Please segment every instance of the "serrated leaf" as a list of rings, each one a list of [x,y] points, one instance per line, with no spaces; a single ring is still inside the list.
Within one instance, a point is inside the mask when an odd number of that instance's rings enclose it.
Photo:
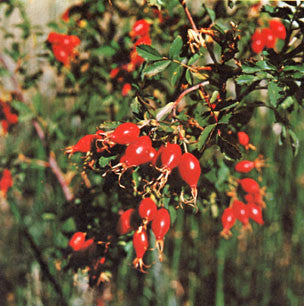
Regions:
[[[272,106],[276,107],[278,100],[281,96],[279,92],[281,89],[278,85],[278,84],[272,81],[268,83],[268,95],[270,103]]]
[[[169,57],[171,58],[175,58],[179,56],[183,46],[183,41],[180,35],[178,35],[174,40],[170,47],[169,52]]]
[[[160,61],[154,62],[153,63],[145,67],[143,71],[143,76],[146,76],[151,77],[161,72],[167,68],[171,62],[170,60],[164,60]]]
[[[103,168],[107,166],[108,164],[109,166],[110,161],[116,159],[116,156],[111,156],[109,157],[100,157],[99,162],[99,166]]]
[[[149,61],[153,61],[158,60],[164,59],[163,58],[156,49],[155,49],[148,45],[140,45],[136,47],[137,52],[140,56]]]
[[[197,145],[197,149],[200,150],[202,148],[211,132],[213,131],[216,125],[217,124],[212,124],[210,125],[205,127],[205,129],[204,129],[199,137]]]

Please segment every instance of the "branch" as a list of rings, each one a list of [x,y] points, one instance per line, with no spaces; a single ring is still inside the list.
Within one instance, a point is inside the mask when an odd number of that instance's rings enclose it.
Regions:
[[[197,31],[199,29],[195,26],[197,25],[195,24],[190,12],[187,7],[186,4],[186,0],[180,0],[180,2],[184,9],[188,19],[193,29],[193,30]]]
[[[197,90],[202,86],[206,85],[208,82],[209,81],[205,81],[201,82],[189,88],[182,92],[174,103],[173,107],[173,111],[174,117],[176,114],[176,109],[179,103],[184,96],[193,91]]]

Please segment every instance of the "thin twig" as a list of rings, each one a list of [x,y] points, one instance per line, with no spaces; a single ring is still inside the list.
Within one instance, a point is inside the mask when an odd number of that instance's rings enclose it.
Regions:
[[[186,5],[186,0],[180,0],[180,2],[183,7],[189,21],[193,29],[193,30],[197,31],[198,30],[189,10]]]
[[[209,81],[204,81],[202,82],[201,82],[189,88],[188,88],[180,94],[176,101],[174,102],[173,111],[174,116],[175,116],[176,110],[177,107],[182,98],[189,93],[198,89],[202,86],[206,85],[208,82]]]

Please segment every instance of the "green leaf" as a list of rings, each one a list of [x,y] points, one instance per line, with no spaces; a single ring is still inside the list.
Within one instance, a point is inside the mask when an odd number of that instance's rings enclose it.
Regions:
[[[209,16],[213,24],[214,20],[215,22],[216,15],[214,11],[215,10],[213,10],[209,8],[205,5],[203,5],[207,12],[207,13]]]
[[[223,115],[218,122],[220,124],[228,124],[230,119],[232,115],[232,113],[228,113],[228,114]]]
[[[183,41],[180,35],[178,35],[173,42],[170,47],[169,52],[169,57],[171,58],[175,58],[179,56],[183,46]]]
[[[108,164],[109,166],[110,161],[116,159],[116,156],[111,156],[109,157],[100,157],[99,162],[99,166],[103,168],[107,166]]]
[[[180,79],[183,69],[183,67],[176,63],[172,62],[169,67],[170,82],[172,86],[175,86],[179,79]]]
[[[72,232],[76,231],[76,225],[74,219],[71,217],[65,221],[62,225],[61,230],[65,232]]]
[[[171,225],[173,225],[175,221],[177,216],[177,212],[175,208],[174,208],[171,204],[168,208],[170,215],[170,221]]]
[[[276,67],[270,64],[265,61],[258,61],[256,64],[256,66],[260,68],[262,70],[276,70]]]
[[[116,52],[116,51],[113,47],[109,46],[102,46],[96,49],[94,49],[92,53],[99,56],[112,57]]]
[[[240,76],[236,78],[236,80],[237,84],[241,85],[248,84],[252,83],[254,81],[255,77],[254,75],[240,75]]]
[[[198,139],[197,148],[199,151],[202,148],[206,141],[208,137],[214,129],[216,125],[217,124],[212,124],[210,125],[205,127],[205,128],[202,132]]]
[[[193,80],[191,71],[188,69],[186,71],[185,77],[189,85],[192,85],[193,84]]]
[[[296,99],[293,97],[295,96],[289,96],[280,104],[280,108],[285,109],[286,109],[293,105],[294,103],[295,105]]]
[[[289,129],[288,132],[291,138],[292,144],[292,148],[294,156],[296,156],[298,154],[299,150],[300,144],[299,140],[297,136],[293,131]]]
[[[167,68],[171,62],[170,60],[161,60],[163,61],[158,61],[151,64],[145,67],[143,71],[143,76],[146,76],[151,77],[161,72]]]
[[[285,66],[283,69],[283,71],[299,71],[303,73],[304,73],[304,65],[301,65],[297,66]]]
[[[268,83],[268,95],[270,103],[272,106],[276,107],[278,100],[281,96],[279,92],[280,92],[281,88],[278,85],[278,84],[272,81]]]
[[[148,45],[140,45],[136,47],[137,53],[142,57],[147,60],[153,61],[158,60],[164,59],[163,58],[156,49],[155,49]]]
[[[257,72],[261,70],[260,68],[256,66],[252,67],[253,66],[242,65],[242,71],[245,73],[251,73],[249,74]]]

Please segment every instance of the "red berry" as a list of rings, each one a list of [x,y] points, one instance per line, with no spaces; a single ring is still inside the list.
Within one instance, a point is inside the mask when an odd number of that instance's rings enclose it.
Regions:
[[[152,222],[151,227],[154,234],[156,238],[156,246],[158,250],[159,254],[159,260],[162,261],[162,257],[164,246],[164,237],[168,231],[170,227],[170,215],[167,209],[163,208],[162,208],[158,210],[156,215]]]
[[[136,36],[144,36],[148,34],[149,33],[150,25],[146,20],[142,19],[141,20],[137,20],[134,24],[130,33],[130,35],[132,38]]]
[[[56,59],[61,62],[66,66],[68,65],[70,61],[69,57],[69,53],[68,51],[64,46],[55,44],[53,45],[52,46],[53,52]]]
[[[82,232],[77,232],[75,233],[74,233],[69,242],[69,246],[75,251],[77,251],[81,250],[85,242],[85,238],[86,234]]]
[[[94,239],[90,239],[86,240],[83,244],[81,248],[81,250],[84,250],[88,248],[92,245],[94,244]]]
[[[74,146],[70,146],[65,149],[65,154],[69,154],[71,155],[77,152],[86,153],[90,151],[92,147],[93,142],[97,139],[102,137],[99,135],[93,134],[90,134],[83,136]]]
[[[116,230],[119,235],[123,235],[128,233],[134,230],[132,223],[132,216],[134,215],[135,211],[135,209],[131,208],[127,210],[121,215],[117,224]]]
[[[243,178],[245,179],[241,179],[238,181],[244,191],[248,193],[259,193],[260,191],[260,187],[258,183],[253,179],[249,178]]]
[[[253,52],[258,53],[262,52],[265,46],[264,42],[262,41],[264,40],[258,39],[256,40],[252,40],[251,44],[251,48]]]
[[[110,138],[114,143],[119,144],[126,145],[124,144],[129,144],[136,141],[138,139],[140,131],[139,127],[135,124],[130,122],[126,122],[126,123],[121,124],[110,134]]]
[[[110,73],[110,78],[115,78],[119,72],[121,70],[119,69],[121,68],[117,67],[113,69],[112,69]]]
[[[244,198],[247,202],[248,203],[252,203],[257,205],[261,207],[266,207],[266,205],[264,201],[263,200],[263,192],[260,192],[256,193],[249,193],[244,196]]]
[[[249,141],[250,141],[248,134],[245,132],[241,132],[243,131],[237,133],[238,139],[239,144],[240,144],[245,147],[249,145]]]
[[[50,43],[57,44],[61,42],[62,34],[61,34],[54,32],[50,32],[47,39]]]
[[[148,222],[152,221],[155,217],[157,213],[157,207],[154,201],[150,198],[144,198],[140,203],[138,209],[139,214],[141,218],[146,220]]]
[[[126,160],[125,161],[126,165],[131,167],[132,166],[137,166],[148,162],[151,161],[151,155],[150,155],[152,147],[149,144],[147,140],[147,136],[140,136],[137,141],[129,145],[126,150],[125,155]]]
[[[260,207],[253,203],[249,203],[245,206],[247,206],[247,210],[249,218],[250,218],[256,222],[262,225],[264,224],[263,218],[262,215],[262,211],[261,207]]]
[[[126,96],[129,92],[131,89],[131,84],[129,83],[125,83],[123,86],[122,90],[121,92],[122,96]]]
[[[234,200],[232,206],[233,213],[235,216],[242,224],[247,225],[249,221],[248,220],[249,216],[247,210],[247,206],[242,202],[238,200]]]
[[[154,160],[157,153],[155,149],[152,147],[151,146],[149,155],[150,157],[150,158],[151,163],[153,159]]]
[[[11,186],[12,188],[13,182],[11,172],[9,169],[4,169],[2,175],[1,179],[0,180],[0,190],[5,197],[7,192]]]
[[[140,271],[144,273],[143,267],[147,267],[143,262],[143,257],[148,248],[149,245],[148,238],[146,231],[141,227],[134,233],[133,238],[133,247],[135,251],[136,255],[136,257],[133,262],[133,264],[135,268],[139,267]]]
[[[222,215],[221,219],[223,227],[223,231],[224,230],[228,232],[232,228],[236,221],[236,217],[235,217],[233,209],[230,207],[229,207],[225,209]]]
[[[286,37],[286,30],[284,24],[280,21],[275,19],[271,19],[273,20],[269,21],[269,25],[274,34],[277,38],[282,39],[284,40]]]
[[[252,161],[246,160],[244,160],[239,162],[235,165],[235,169],[237,172],[246,173],[250,172],[255,166],[255,163]]]
[[[146,35],[146,36],[141,37],[135,42],[134,46],[143,45],[143,44],[146,45],[151,45],[151,40],[149,36],[150,35]]]
[[[171,170],[178,166],[179,163],[182,155],[182,152],[180,146],[177,144],[171,144],[169,143],[162,151],[161,158],[162,166],[167,169],[170,170]]]
[[[156,152],[156,153],[151,162],[153,164],[151,165],[157,166],[157,164],[161,155],[162,152],[165,147],[165,146],[162,145]]]
[[[154,219],[153,219],[151,227],[154,234],[156,238],[156,240],[163,240],[164,237],[168,231],[170,227],[170,215],[167,209],[164,208],[160,208],[157,212],[157,213]]]
[[[130,54],[131,63],[132,67],[131,71],[135,69],[134,68],[137,66],[139,66],[146,60],[143,57],[139,56],[136,50],[137,49],[133,49]]]
[[[266,47],[269,48],[274,48],[275,46],[276,41],[276,37],[273,32],[272,29],[268,28],[263,28],[261,32],[264,37],[265,37],[266,41]]]
[[[192,154],[187,152],[182,155],[178,166],[179,171],[180,175],[185,182],[191,187],[196,187],[199,179],[200,178],[201,170],[199,162],[197,158]]]
[[[254,33],[251,38],[252,41],[251,46],[252,50],[256,53],[260,53],[264,48],[266,44],[266,38],[263,34],[260,29],[257,29]]]

